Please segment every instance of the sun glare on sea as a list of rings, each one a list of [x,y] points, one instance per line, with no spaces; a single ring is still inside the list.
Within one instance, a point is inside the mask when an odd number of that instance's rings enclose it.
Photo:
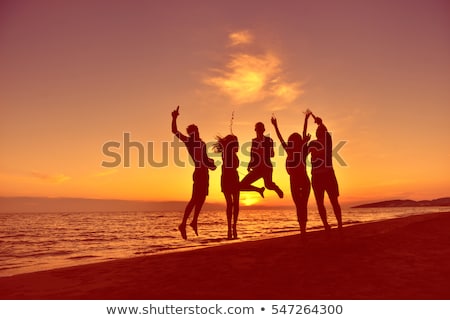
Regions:
[[[240,201],[243,205],[248,206],[250,206],[259,202],[260,200],[260,196],[252,195],[242,195],[242,192],[241,194]]]

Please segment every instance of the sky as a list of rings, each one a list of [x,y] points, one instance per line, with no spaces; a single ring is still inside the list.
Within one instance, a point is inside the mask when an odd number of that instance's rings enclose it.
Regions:
[[[265,122],[266,134],[278,142],[269,118],[275,114],[285,140],[293,132],[302,132],[304,111],[308,108],[321,117],[332,134],[335,150],[334,165],[340,189],[342,204],[401,198],[419,200],[449,196],[450,182],[450,4],[445,0],[409,1],[261,1],[156,0],[152,1],[7,1],[0,2],[0,196],[70,197],[156,201],[187,201],[191,193],[193,167],[189,164],[186,150],[175,143],[170,126],[172,110],[180,105],[179,128],[182,132],[191,123],[198,125],[203,141],[212,143],[216,136],[233,132],[241,143],[239,174],[245,176],[249,142],[255,136],[254,123]],[[242,204],[290,205],[289,179],[284,166],[285,157],[276,144],[274,180],[285,191],[286,199],[279,199],[274,192],[268,192],[262,201],[257,194],[241,193]],[[220,189],[219,169],[210,173],[209,202],[224,202]],[[316,125],[310,121],[308,131],[314,136]]]

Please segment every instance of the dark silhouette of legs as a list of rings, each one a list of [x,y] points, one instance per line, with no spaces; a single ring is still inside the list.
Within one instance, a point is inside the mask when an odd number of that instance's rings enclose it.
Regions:
[[[323,184],[319,183],[322,181],[317,181],[313,175],[312,180],[312,184],[315,197],[320,217],[325,228],[325,230],[330,230],[331,228],[328,223],[327,220],[327,216],[326,209],[324,205],[324,198],[325,190]]]
[[[233,202],[233,238],[236,239],[237,237],[237,224],[239,212],[239,199],[240,195],[239,191],[240,190],[236,191],[232,194]]]
[[[266,189],[273,190],[276,192],[280,199],[284,197],[283,191],[273,182],[272,177],[273,169],[271,168],[265,168],[263,173],[262,176],[263,180],[264,178],[264,182]]]
[[[190,225],[193,229],[196,235],[198,236],[198,234],[197,223],[199,214],[206,199],[206,195],[204,196],[191,198],[186,207],[185,210],[182,222],[179,226],[179,230],[181,234],[183,239],[187,240],[186,227],[187,221],[193,209],[194,209],[194,216],[190,224]]]
[[[261,178],[262,178],[261,174],[256,170],[252,170],[244,177],[240,183],[240,191],[255,191],[259,193],[264,199],[264,192],[265,188],[259,188],[251,184],[256,181]]]
[[[296,208],[296,212],[302,235],[306,229],[306,220],[304,224],[304,212],[301,207],[302,206],[301,199],[301,190],[298,185],[297,185],[291,181],[291,186],[290,184],[291,190],[291,195],[295,204]]]
[[[280,198],[283,198],[284,195],[282,190],[274,183],[272,179],[272,175],[273,169],[268,167],[262,169],[260,168],[254,169],[247,174],[242,180],[240,184],[240,191],[256,191],[260,193],[262,197],[264,197],[263,193],[265,189],[263,188],[257,188],[251,184],[261,178],[263,178],[266,189],[273,190],[277,193]]]
[[[319,212],[320,215],[326,229],[329,229],[328,223],[326,221],[326,210],[324,204],[324,193],[327,192],[330,201],[332,205],[339,229],[342,228],[342,214],[340,205],[338,200],[339,192],[337,181],[333,171],[330,171],[323,175],[317,176],[313,176],[312,180],[313,182],[313,187]]]
[[[227,207],[226,208],[227,219],[228,231],[228,239],[236,239],[237,237],[237,223],[239,211],[239,191],[235,191],[237,192],[228,193],[224,193],[225,198]]]
[[[191,213],[191,212],[195,205],[194,199],[192,198],[191,198],[187,205],[185,209],[184,215],[181,223],[178,228],[181,234],[182,238],[186,240],[187,239],[186,228],[187,221]]]
[[[201,196],[196,199],[195,202],[194,216],[190,224],[190,225],[193,229],[196,235],[198,236],[198,232],[197,223],[199,215],[199,214],[206,199],[206,194],[205,196]]]
[[[227,218],[228,234],[228,239],[232,239],[232,227],[233,207],[233,197],[231,193],[224,193],[225,198],[226,202],[226,214]]]
[[[297,216],[300,228],[301,234],[306,234],[307,214],[307,205],[310,192],[310,185],[309,180],[303,182],[303,183],[296,181],[291,177],[291,182],[290,184],[292,197],[296,207]]]
[[[342,228],[342,217],[341,208],[338,199],[339,194],[339,190],[337,180],[334,171],[330,171],[326,186],[326,190],[328,194],[328,196],[332,205],[335,216],[338,224],[338,229]]]
[[[187,239],[186,227],[187,221],[193,209],[194,211],[194,216],[190,224],[194,231],[198,237],[198,232],[197,223],[200,212],[205,201],[207,196],[208,192],[209,181],[208,172],[202,172],[194,171],[194,181],[191,199],[188,203],[185,209],[184,215],[181,223],[178,228],[180,232],[183,239]]]
[[[336,196],[331,196],[329,195],[330,202],[331,202],[336,219],[338,224],[338,228],[341,229],[342,227],[342,216],[341,209],[340,205],[338,201],[338,197]]]

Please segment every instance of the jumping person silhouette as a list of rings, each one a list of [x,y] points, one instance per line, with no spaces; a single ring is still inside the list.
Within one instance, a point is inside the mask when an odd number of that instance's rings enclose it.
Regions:
[[[188,134],[188,137],[177,130],[177,118],[179,115],[179,106],[172,113],[172,133],[184,143],[190,156],[194,162],[195,168],[193,175],[193,183],[192,196],[185,209],[182,221],[178,228],[183,239],[187,239],[186,227],[187,221],[193,209],[194,209],[194,216],[190,224],[197,236],[198,234],[197,222],[199,214],[208,194],[209,182],[209,169],[213,170],[217,169],[213,160],[208,157],[206,151],[206,144],[200,139],[200,135],[197,126],[193,124],[189,125],[186,130]]]
[[[276,131],[278,137],[283,147],[287,154],[286,163],[286,169],[290,177],[290,184],[291,194],[296,207],[297,216],[302,236],[306,233],[307,217],[307,205],[311,187],[310,181],[306,171],[306,158],[308,154],[307,144],[310,139],[310,135],[306,135],[308,114],[305,117],[303,132],[303,137],[298,133],[292,133],[289,137],[287,143],[284,140],[278,127],[277,119],[272,117],[271,121]]]
[[[274,157],[273,140],[269,137],[264,135],[265,128],[263,122],[258,122],[255,126],[255,130],[257,135],[256,138],[252,139],[251,154],[251,159],[248,166],[248,174],[243,179],[240,184],[240,191],[258,191],[263,197],[264,188],[259,189],[251,184],[261,178],[264,179],[265,188],[275,191],[281,199],[283,196],[283,192],[272,180],[273,167],[270,158]]]
[[[237,137],[233,134],[229,134],[223,138],[217,136],[217,141],[213,146],[215,151],[221,153],[223,162],[222,165],[221,188],[226,200],[226,210],[228,229],[228,239],[237,239],[237,223],[239,211],[239,198],[240,194],[239,181],[239,177],[237,169],[239,166],[239,159],[237,155],[239,144]]]
[[[318,126],[316,130],[316,136],[317,140],[311,141],[308,146],[308,150],[311,154],[311,162],[312,168],[311,172],[312,176],[312,185],[319,213],[324,226],[327,231],[331,229],[327,221],[327,213],[324,204],[324,195],[326,191],[330,200],[338,225],[338,229],[342,228],[342,217],[341,208],[338,200],[339,194],[339,189],[332,163],[332,138],[321,118],[317,117],[308,110],[306,114],[311,114],[315,120],[315,122]]]

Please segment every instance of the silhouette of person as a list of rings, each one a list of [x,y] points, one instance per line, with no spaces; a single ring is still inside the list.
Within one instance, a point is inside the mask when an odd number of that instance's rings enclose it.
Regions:
[[[270,137],[264,136],[265,127],[261,121],[255,124],[256,138],[252,139],[251,154],[251,158],[248,167],[248,174],[243,179],[240,184],[241,188],[241,191],[258,191],[263,196],[264,188],[259,189],[251,184],[261,178],[264,179],[265,188],[275,191],[281,199],[283,196],[283,192],[272,180],[273,167],[270,158],[274,156],[273,141]]]
[[[316,136],[317,140],[311,141],[308,146],[308,150],[311,154],[311,162],[312,168],[311,172],[312,176],[312,185],[319,213],[324,226],[327,231],[331,229],[327,221],[327,213],[324,204],[324,194],[327,193],[332,206],[338,225],[338,229],[342,228],[342,217],[341,208],[338,200],[339,194],[339,189],[332,163],[332,138],[321,118],[317,117],[311,113],[315,121],[318,126],[316,130]]]
[[[226,201],[226,210],[228,229],[228,239],[237,239],[237,223],[239,211],[239,199],[240,195],[239,178],[237,169],[239,166],[239,160],[237,154],[239,143],[237,137],[231,134],[224,137],[225,138],[218,137],[214,147],[215,151],[222,153],[222,158],[223,162],[222,165],[221,188]]]
[[[276,131],[276,133],[283,147],[287,154],[286,163],[286,169],[290,177],[290,184],[291,194],[296,207],[296,211],[301,233],[303,236],[306,232],[307,218],[307,205],[311,187],[310,181],[306,171],[306,158],[308,154],[308,146],[307,144],[310,139],[310,135],[306,135],[307,125],[307,119],[309,115],[307,115],[304,122],[303,137],[298,133],[292,133],[289,137],[287,143],[284,140],[278,127],[277,119],[272,117],[271,121]]]
[[[196,125],[192,124],[187,127],[188,136],[183,135],[177,128],[177,118],[179,115],[179,106],[172,113],[172,133],[184,143],[190,156],[194,162],[195,168],[193,175],[193,183],[192,196],[185,209],[182,221],[178,228],[183,239],[187,239],[186,227],[187,221],[193,209],[194,209],[194,216],[190,224],[190,225],[198,237],[198,229],[197,227],[198,217],[202,207],[208,194],[209,182],[209,169],[213,170],[217,169],[213,160],[208,157],[206,151],[206,145],[200,138],[200,134]]]

